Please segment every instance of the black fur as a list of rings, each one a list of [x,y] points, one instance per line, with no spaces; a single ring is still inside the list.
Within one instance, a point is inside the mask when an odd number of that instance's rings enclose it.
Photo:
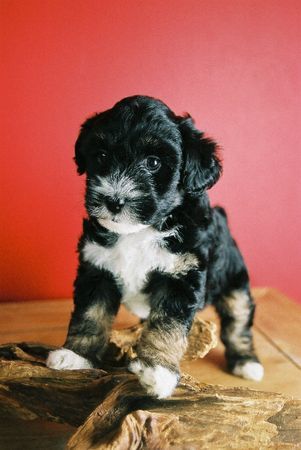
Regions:
[[[105,323],[90,323],[84,315],[95,303],[102,306],[104,319],[110,322],[118,310],[123,294],[123,281],[118,274],[103,269],[84,257],[85,246],[90,242],[97,243],[101,248],[113,250],[121,238],[119,232],[114,229],[114,224],[126,222],[132,226],[139,224],[148,226],[162,234],[161,246],[171,253],[177,255],[188,255],[197,263],[173,273],[156,268],[148,273],[140,291],[148,297],[150,312],[137,356],[149,365],[160,363],[177,372],[179,363],[173,358],[156,351],[156,344],[146,340],[150,329],[160,340],[164,334],[174,333],[186,336],[190,328],[195,312],[208,304],[214,304],[222,319],[222,337],[230,370],[247,361],[258,361],[253,349],[251,329],[254,312],[254,304],[250,294],[248,273],[238,248],[229,231],[226,214],[221,207],[211,208],[206,191],[216,183],[221,174],[221,163],[215,142],[197,130],[190,116],[178,117],[162,102],[149,97],[135,96],[122,100],[109,110],[93,116],[84,123],[75,146],[75,160],[79,174],[87,173],[87,185],[85,201],[88,217],[84,222],[84,230],[79,245],[80,264],[74,287],[75,308],[65,346],[86,357],[95,364],[99,363],[108,338]],[[100,337],[90,345],[88,339],[80,339],[92,335]],[[244,303],[238,306],[241,294]],[[237,312],[241,306],[244,317]],[[237,296],[236,303],[228,299]],[[149,169],[153,163],[159,168]],[[118,190],[123,194],[116,198]],[[106,219],[111,224],[107,228]]]

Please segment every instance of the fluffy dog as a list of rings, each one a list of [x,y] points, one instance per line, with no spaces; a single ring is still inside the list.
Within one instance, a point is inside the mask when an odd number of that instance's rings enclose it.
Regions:
[[[136,374],[148,393],[161,399],[171,395],[179,380],[179,363],[186,347],[187,337],[196,311],[208,304],[213,304],[221,317],[221,338],[225,346],[228,367],[233,374],[259,381],[263,375],[263,369],[254,351],[251,330],[255,306],[250,293],[248,273],[240,252],[230,233],[225,212],[219,207],[211,208],[206,191],[217,182],[221,173],[221,163],[217,153],[217,145],[196,128],[190,116],[177,116],[160,100],[144,96],[133,96],[120,101],[113,108],[89,118],[82,126],[75,148],[75,161],[80,175],[86,173],[86,186],[85,205],[89,217],[83,221],[83,232],[78,245],[79,265],[74,287],[74,307],[64,348],[49,353],[47,366],[56,369],[81,369],[99,366],[107,344],[112,323],[121,303],[144,321],[144,330],[137,346],[137,359],[131,362],[129,369]]]

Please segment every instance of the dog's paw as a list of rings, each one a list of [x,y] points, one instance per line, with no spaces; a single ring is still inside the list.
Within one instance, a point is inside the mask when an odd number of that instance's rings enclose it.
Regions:
[[[136,359],[130,363],[129,368],[130,371],[138,376],[140,383],[145,389],[147,393],[160,399],[168,397],[172,394],[179,381],[179,374],[176,372],[174,372],[161,365],[148,366],[138,359]]]
[[[249,380],[257,381],[261,381],[264,375],[264,369],[262,365],[258,362],[254,361],[247,361],[245,362],[241,362],[236,365],[232,371],[233,374]]]
[[[46,363],[47,367],[54,369],[61,370],[89,369],[93,368],[92,364],[88,360],[84,358],[72,351],[63,347],[62,349],[51,351],[48,356]]]

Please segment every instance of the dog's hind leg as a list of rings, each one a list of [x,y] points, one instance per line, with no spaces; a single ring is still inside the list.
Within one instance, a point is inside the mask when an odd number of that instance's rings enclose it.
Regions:
[[[257,357],[254,349],[252,332],[252,328],[255,309],[255,305],[248,287],[246,285],[240,288],[232,290],[229,294],[225,296],[215,305],[221,319],[221,337],[226,349],[225,354],[229,370],[236,375],[248,379],[259,381],[263,378],[264,370]]]

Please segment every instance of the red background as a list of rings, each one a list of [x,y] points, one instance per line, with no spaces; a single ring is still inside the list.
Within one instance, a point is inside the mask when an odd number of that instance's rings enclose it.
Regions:
[[[300,82],[301,2],[297,0],[270,1],[242,0],[109,0],[1,0],[2,60],[4,64],[1,77],[4,105],[1,115],[1,300],[56,298],[71,296],[76,266],[75,249],[81,226],[84,179],[77,177],[73,161],[73,145],[81,122],[90,114],[110,107],[122,97],[138,93],[159,97],[178,113],[189,111],[199,126],[220,143],[223,149],[224,175],[211,194],[214,203],[221,203],[227,208],[233,232],[242,249],[249,267],[253,286],[274,286],[301,301],[301,250],[300,246],[301,208],[300,98]]]

